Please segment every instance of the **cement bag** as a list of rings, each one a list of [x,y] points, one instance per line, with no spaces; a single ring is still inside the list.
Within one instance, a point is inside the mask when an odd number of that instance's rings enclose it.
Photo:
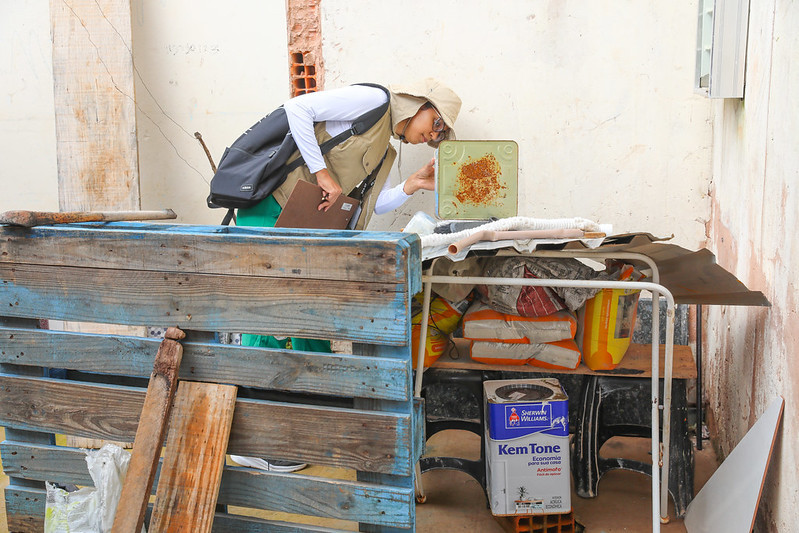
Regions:
[[[531,317],[548,315],[564,309],[575,311],[581,307],[585,301],[596,293],[596,289],[580,288],[558,288],[506,285],[485,285],[477,287],[484,302],[492,308],[503,313],[514,314]],[[575,259],[559,259],[520,257],[497,257],[489,260],[485,267],[484,275],[489,277],[562,279],[581,279],[588,280],[596,278],[597,274],[594,270]]]
[[[481,302],[475,302],[463,316],[463,337],[469,340],[514,343],[546,343],[569,339],[573,339],[576,332],[577,320],[571,312],[562,310],[542,317],[525,317],[514,314],[502,313],[491,308]]]
[[[476,361],[490,364],[511,365],[520,366],[525,364],[545,368],[574,370],[580,365],[581,353],[576,343],[573,339],[549,343],[524,344],[516,343],[488,342],[474,341],[471,346],[471,358]]]
[[[444,352],[449,341],[449,336],[457,327],[463,312],[470,302],[466,299],[454,305],[443,298],[436,296],[431,298],[425,347],[424,364],[425,368],[433,364]],[[417,294],[414,298],[412,306],[412,366],[416,369],[419,349],[422,313],[422,294]]]
[[[577,340],[581,347],[585,364],[592,370],[612,370],[620,363],[630,344],[635,322],[640,291],[631,289],[602,289],[592,298],[586,301],[584,308],[578,314],[578,329]],[[623,265],[618,271],[617,280],[639,280],[643,277],[629,265]]]
[[[111,531],[124,480],[131,454],[117,445],[108,443],[99,450],[87,450],[86,461],[89,473],[94,483],[94,488],[89,487],[72,492],[68,492],[46,482],[46,508],[44,533],[107,533]],[[143,525],[142,532],[146,531]]]

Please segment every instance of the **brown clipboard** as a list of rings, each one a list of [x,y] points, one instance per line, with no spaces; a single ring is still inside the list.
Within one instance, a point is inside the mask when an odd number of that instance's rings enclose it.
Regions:
[[[359,205],[358,201],[341,194],[326,212],[318,209],[322,196],[322,188],[305,180],[298,180],[276,222],[275,227],[290,228],[323,229],[346,229],[351,219],[356,212]]]

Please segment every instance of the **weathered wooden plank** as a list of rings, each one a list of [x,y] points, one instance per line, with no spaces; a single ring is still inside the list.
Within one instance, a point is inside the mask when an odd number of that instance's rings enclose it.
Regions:
[[[2,459],[4,473],[12,477],[29,480],[48,481],[61,484],[74,484],[84,486],[93,486],[93,481],[88,471],[85,450],[80,448],[34,443],[11,440],[7,439],[0,443],[0,455]]]
[[[236,406],[229,450],[231,454],[304,461],[313,464],[328,464],[361,470],[400,474],[409,474],[413,469],[410,433],[411,429],[411,414],[380,413],[359,410],[319,407],[315,408],[295,406],[273,402],[257,402],[250,400],[239,400]]]
[[[378,409],[382,411],[405,412],[412,412],[412,426],[408,434],[408,444],[411,455],[410,459],[414,466],[424,448],[423,435],[417,432],[421,424],[418,417],[422,416],[421,403],[416,403],[411,396],[404,401],[396,402],[392,401],[368,399],[354,399],[355,408],[372,409]],[[399,475],[359,470],[356,474],[358,481],[397,486],[401,486],[410,491],[414,490],[414,478],[415,472],[413,468],[410,472],[406,472]],[[410,364],[409,347],[380,346],[355,343],[353,347],[353,352],[388,358],[399,358]],[[361,523],[358,531],[378,533],[392,533],[399,532],[406,526],[398,524],[383,524]],[[408,519],[409,524],[416,524],[415,505],[410,507]],[[410,328],[410,324],[406,323],[406,327]]]
[[[44,530],[45,500],[45,490],[6,488],[6,505],[8,520],[8,531],[15,533],[40,533]],[[349,531],[305,524],[298,524],[223,513],[217,513],[214,522],[212,532],[217,533],[349,533]]]
[[[181,381],[175,400],[174,409],[150,524],[150,529],[154,531],[173,531],[210,532],[212,527],[236,399],[236,386]]]
[[[6,487],[4,492],[7,522],[7,531],[15,533],[41,533],[44,528],[44,519],[46,504],[46,493],[44,489],[17,486],[12,484]]]
[[[231,469],[224,474],[220,494],[220,503],[238,506],[276,510],[297,514],[301,514],[381,525],[391,525],[401,527],[410,527],[415,505],[413,489],[387,484],[383,485],[293,474],[268,474],[260,471],[246,476],[238,469]]]
[[[137,211],[140,207],[138,160],[130,10],[130,0],[50,0],[54,99],[59,209],[64,211]]]
[[[411,434],[412,428],[411,412],[401,414],[264,401],[239,399],[236,406],[228,453],[291,460],[377,472],[406,475],[413,471]],[[0,375],[0,425],[35,431],[45,430],[86,437],[125,441],[133,441],[144,398],[144,389],[41,378]]]
[[[185,333],[177,328],[169,328],[158,349],[149,382],[137,428],[134,446],[125,480],[123,484],[120,499],[125,505],[119,506],[114,518],[112,533],[136,532],[141,530],[161,453],[174,395],[177,385],[178,370],[182,358],[183,350],[179,340],[185,337]]]
[[[135,437],[135,433],[144,398],[144,390],[129,387],[94,384],[90,385],[76,382],[46,378],[25,378],[1,374],[0,379],[0,425],[33,431],[44,431],[93,438],[132,442]]]
[[[59,207],[63,210],[131,210],[139,208],[138,163],[130,9],[130,0],[51,0],[50,7],[58,171]]]
[[[419,240],[416,234],[306,230],[279,228],[228,228],[193,226],[146,226],[142,229],[124,225],[109,224],[96,228],[75,227],[47,227],[24,230],[0,227],[0,262],[92,267],[102,263],[104,268],[275,277],[295,279],[315,279],[357,281],[372,283],[407,283],[409,268],[420,263]]]
[[[184,350],[180,373],[185,379],[209,382],[236,384],[240,386],[337,396],[347,396],[395,400],[410,398],[412,386],[408,366],[403,360],[345,354],[327,354],[289,350],[277,350],[206,343],[183,342]],[[153,365],[153,355],[157,350],[160,339],[121,336],[82,334],[44,330],[0,327],[0,363],[61,368],[90,372],[148,377]]]
[[[213,529],[213,533],[327,533],[351,533],[351,530],[343,530],[324,527],[275,521],[243,516],[237,516],[229,514],[218,513],[214,520]]]
[[[388,525],[407,524],[414,504],[413,490],[405,487],[383,486],[368,483],[294,474],[267,473],[244,468],[228,467],[223,472],[218,503],[222,504],[368,523]],[[1,446],[4,467],[15,475],[31,479],[91,486],[93,482],[87,471],[84,452],[80,450],[46,445],[31,446],[26,444],[6,441]]]
[[[0,264],[0,308],[6,316],[88,321],[104,323],[158,326],[226,332],[241,332],[286,335],[307,338],[354,340],[392,344],[407,344],[406,325],[409,304],[407,292],[389,284],[366,284],[358,282],[290,280],[195,274],[184,274],[28,265]]]
[[[0,362],[0,373],[11,375],[21,375],[38,377],[44,375],[45,369],[38,365],[20,365],[12,358],[7,359],[3,358]],[[49,432],[32,432],[11,428],[5,428],[5,434],[6,438],[18,438],[28,442],[49,444],[53,442],[54,436]],[[36,328],[39,324],[39,320],[11,318],[0,316],[0,324],[15,328]],[[5,355],[5,350],[0,347],[0,354]]]

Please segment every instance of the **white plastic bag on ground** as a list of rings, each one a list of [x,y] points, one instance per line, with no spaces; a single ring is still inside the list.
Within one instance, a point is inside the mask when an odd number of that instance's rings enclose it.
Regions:
[[[116,510],[120,497],[125,476],[130,460],[130,453],[117,445],[108,443],[99,450],[87,450],[86,460],[89,473],[94,483],[94,488],[84,488],[71,493],[46,483],[47,493],[45,523],[44,533],[107,533],[111,531]]]
[[[100,531],[97,509],[96,488],[85,488],[72,492],[68,492],[46,482],[46,508],[44,533],[94,533]]]

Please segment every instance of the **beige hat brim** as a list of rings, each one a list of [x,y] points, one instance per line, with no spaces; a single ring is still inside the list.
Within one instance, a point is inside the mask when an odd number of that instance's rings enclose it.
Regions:
[[[422,80],[408,84],[389,85],[389,89],[392,94],[391,102],[393,127],[403,120],[414,116],[421,106],[428,102],[434,106],[441,116],[448,129],[447,139],[455,139],[454,123],[459,113],[462,104],[461,100],[453,90],[432,78]],[[432,141],[428,144],[436,147],[443,138],[438,141]]]

